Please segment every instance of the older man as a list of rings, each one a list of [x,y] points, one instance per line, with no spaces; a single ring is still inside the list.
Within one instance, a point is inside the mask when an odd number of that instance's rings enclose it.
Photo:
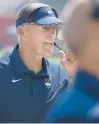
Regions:
[[[47,110],[53,102],[55,97],[57,96],[59,92],[67,87],[68,83],[67,78],[67,74],[62,67],[58,64],[53,62],[49,62],[45,57],[51,56],[53,52],[54,44],[58,31],[59,27],[63,24],[63,21],[58,18],[58,16],[57,12],[53,8],[48,5],[40,3],[30,3],[22,7],[16,18],[16,27],[18,39],[18,44],[17,44],[12,52],[5,55],[1,58],[0,59],[0,122],[19,123],[23,122],[24,123],[31,123],[35,122],[36,123],[41,121]],[[61,61],[63,57],[63,53],[60,54],[62,55],[61,59]],[[72,71],[69,69],[71,74]],[[69,70],[68,73],[69,75]]]

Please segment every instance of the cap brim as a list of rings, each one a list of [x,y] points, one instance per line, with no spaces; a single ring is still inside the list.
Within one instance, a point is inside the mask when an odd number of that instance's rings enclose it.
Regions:
[[[61,20],[55,17],[45,17],[47,18],[43,18],[35,22],[37,24],[44,25],[57,24],[61,24],[65,23]]]

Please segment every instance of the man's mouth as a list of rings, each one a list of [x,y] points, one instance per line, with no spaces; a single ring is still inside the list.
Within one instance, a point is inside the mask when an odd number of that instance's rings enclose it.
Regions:
[[[49,42],[43,42],[47,45],[52,46],[53,44]]]

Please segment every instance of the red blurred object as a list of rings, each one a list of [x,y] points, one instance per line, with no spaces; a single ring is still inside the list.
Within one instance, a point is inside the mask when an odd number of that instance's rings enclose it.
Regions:
[[[11,46],[15,44],[15,40],[14,42],[13,39],[9,36],[7,32],[7,28],[11,25],[15,25],[15,16],[10,15],[12,16],[8,15],[10,16],[6,15],[0,15],[0,49],[7,46]]]

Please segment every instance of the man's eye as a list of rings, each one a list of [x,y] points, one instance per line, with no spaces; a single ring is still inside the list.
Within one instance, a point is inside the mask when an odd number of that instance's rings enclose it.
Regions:
[[[50,30],[51,28],[51,26],[43,26],[42,28],[45,30]]]
[[[42,26],[42,29],[47,30],[56,29],[54,30],[58,29],[58,26]]]

